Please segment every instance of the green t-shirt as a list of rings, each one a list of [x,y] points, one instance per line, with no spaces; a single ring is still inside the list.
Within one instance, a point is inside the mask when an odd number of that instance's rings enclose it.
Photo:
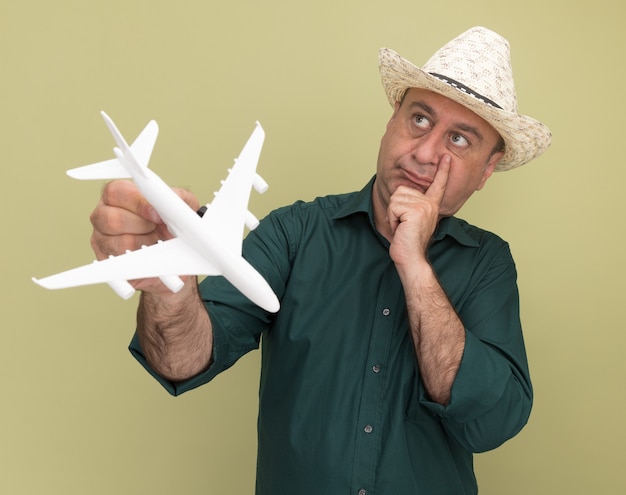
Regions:
[[[496,236],[454,217],[441,220],[427,254],[441,283],[466,329],[466,346],[447,407],[430,401],[421,381],[408,323],[402,285],[388,253],[389,244],[374,228],[371,196],[373,179],[362,191],[301,202],[273,211],[244,241],[243,255],[268,280],[281,302],[281,310],[273,316],[253,304],[221,277],[209,277],[200,285],[214,328],[214,363],[207,372],[182,383],[171,383],[159,377],[147,366],[135,337],[130,350],[170,393],[177,395],[205,383],[263,342],[258,433],[257,495],[335,495],[472,494],[478,492],[473,469],[473,453],[493,449],[517,433],[527,421],[532,403],[532,392],[520,322],[516,270],[507,244]]]

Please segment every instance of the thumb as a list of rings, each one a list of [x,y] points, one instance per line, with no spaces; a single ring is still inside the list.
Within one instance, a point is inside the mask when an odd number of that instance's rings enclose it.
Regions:
[[[182,188],[173,188],[174,190],[183,201],[189,205],[189,207],[195,211],[199,209],[199,202],[196,196],[190,191],[186,189]]]

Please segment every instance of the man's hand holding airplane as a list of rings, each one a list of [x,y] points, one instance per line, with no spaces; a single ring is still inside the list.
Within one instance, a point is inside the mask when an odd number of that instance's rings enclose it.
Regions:
[[[133,251],[138,249],[143,245],[151,245],[156,243],[160,240],[167,240],[174,237],[169,231],[158,213],[150,204],[132,181],[124,180],[115,180],[106,184],[99,202],[89,217],[93,227],[91,239],[91,245],[97,259],[101,260],[122,254],[128,250]],[[131,282],[134,288],[148,292],[156,290],[165,294],[173,294],[156,278],[136,280]],[[199,208],[199,202],[195,195],[186,189],[178,188],[171,188],[195,211]],[[181,277],[185,282],[187,277]]]

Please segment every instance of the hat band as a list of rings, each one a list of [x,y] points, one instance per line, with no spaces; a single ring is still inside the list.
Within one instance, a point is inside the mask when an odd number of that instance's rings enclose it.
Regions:
[[[486,97],[474,91],[470,88],[457,81],[446,76],[441,75],[436,73],[430,72],[429,74],[458,89],[463,92],[471,95],[489,105],[502,110],[503,108],[493,101]]]

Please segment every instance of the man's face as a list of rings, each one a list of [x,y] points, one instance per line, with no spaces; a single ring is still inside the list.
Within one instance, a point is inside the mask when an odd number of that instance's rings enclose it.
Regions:
[[[374,202],[386,210],[389,199],[398,186],[405,185],[425,192],[433,181],[441,160],[447,154],[452,161],[445,191],[440,207],[440,217],[451,216],[457,212],[474,191],[481,189],[493,171],[503,152],[492,153],[499,141],[499,135],[486,121],[465,107],[437,93],[412,87],[407,92],[401,104],[397,104],[381,142],[377,166],[377,175],[374,192],[377,197]]]

